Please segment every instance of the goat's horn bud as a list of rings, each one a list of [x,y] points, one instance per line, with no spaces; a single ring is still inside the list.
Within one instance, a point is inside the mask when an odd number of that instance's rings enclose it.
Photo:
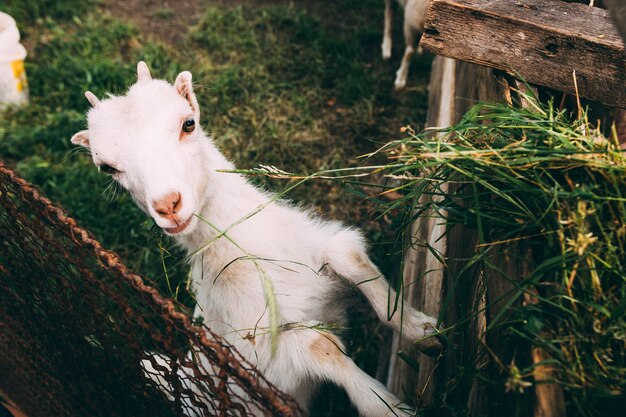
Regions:
[[[137,73],[138,81],[148,81],[152,80],[152,78],[149,69],[147,65],[144,61],[140,61],[137,65]]]
[[[95,108],[99,103],[100,105],[100,100],[91,92],[90,91],[86,91],[85,94],[85,96],[88,101],[91,105],[91,106]]]

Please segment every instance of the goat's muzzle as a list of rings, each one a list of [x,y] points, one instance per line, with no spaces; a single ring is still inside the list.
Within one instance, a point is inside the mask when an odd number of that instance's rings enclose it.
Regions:
[[[156,213],[161,217],[173,220],[180,211],[182,207],[182,197],[180,192],[171,192],[160,199],[152,202],[152,206]]]

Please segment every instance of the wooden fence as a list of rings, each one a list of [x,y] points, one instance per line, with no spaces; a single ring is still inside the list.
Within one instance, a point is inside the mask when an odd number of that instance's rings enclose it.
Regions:
[[[486,0],[433,0],[429,8],[426,27],[421,43],[424,49],[437,54],[432,67],[427,127],[445,127],[455,123],[477,101],[510,102],[515,90],[529,88],[514,77],[520,77],[533,84],[530,88],[540,93],[564,92],[594,101],[594,108],[601,108],[607,123],[615,121],[619,130],[626,133],[626,53],[617,26],[624,27],[624,10],[619,1],[606,1],[610,6],[614,3],[619,24],[615,25],[607,10],[555,0],[490,1]],[[506,306],[500,301],[514,284],[495,275],[494,269],[513,277],[523,277],[528,271],[531,256],[522,244],[504,246],[490,259],[494,267],[488,270],[477,267],[467,268],[466,262],[476,251],[476,231],[456,225],[449,229],[433,213],[425,213],[412,225],[412,245],[404,254],[404,282],[412,284],[407,289],[408,304],[433,315],[439,315],[445,324],[456,323],[463,318],[470,321],[463,329],[449,335],[452,347],[437,360],[422,354],[409,344],[394,338],[392,350],[403,352],[410,360],[391,360],[386,384],[395,392],[408,392],[418,397],[420,408],[431,406],[451,389],[460,366],[488,369],[487,376],[501,372],[493,361],[496,357],[506,365],[511,361],[511,349],[486,330],[490,319],[515,305]],[[477,379],[456,394],[456,404],[472,416],[565,416],[566,410],[562,386],[553,383],[547,353],[528,345],[528,360],[534,364],[533,385],[514,406],[502,387],[495,390],[486,381]],[[517,303],[534,303],[532,295],[526,295]],[[453,415],[439,408],[432,415]],[[447,264],[443,266],[433,252],[438,252]],[[626,134],[621,133],[621,141],[626,143]],[[462,352],[453,346],[463,345]],[[452,295],[452,285],[458,286]]]

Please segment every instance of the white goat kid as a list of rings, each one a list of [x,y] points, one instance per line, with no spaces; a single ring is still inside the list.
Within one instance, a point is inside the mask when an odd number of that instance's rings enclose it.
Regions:
[[[73,135],[72,143],[89,148],[95,164],[129,191],[136,202],[163,230],[193,254],[192,280],[197,302],[196,314],[203,316],[205,323],[231,343],[277,387],[293,396],[305,410],[316,387],[322,381],[331,381],[343,387],[362,415],[372,417],[404,415],[399,402],[383,385],[360,370],[345,353],[344,345],[336,335],[319,329],[320,324],[345,324],[345,307],[339,300],[347,285],[356,285],[368,298],[381,320],[400,332],[423,348],[439,347],[436,338],[422,339],[435,333],[436,320],[406,306],[401,324],[400,312],[387,319],[388,297],[394,299],[395,293],[367,255],[364,240],[360,233],[337,222],[324,221],[305,211],[280,201],[272,202],[275,197],[254,187],[238,174],[218,172],[235,168],[219,151],[199,126],[200,112],[192,86],[191,72],[181,72],[173,85],[161,80],[153,80],[145,63],[140,61],[137,68],[138,79],[125,96],[112,96],[101,102],[90,92],[84,93],[93,107],[88,113],[88,129]],[[269,333],[270,319],[260,269],[271,281],[277,304],[280,329],[275,353]],[[250,333],[257,335],[251,342]]]
[[[405,43],[405,49],[401,65],[397,71],[394,86],[395,90],[400,90],[405,87],[409,70],[410,62],[415,51],[417,38],[423,33],[427,8],[430,0],[397,0],[404,9],[404,19],[403,28]],[[384,34],[382,45],[382,56],[385,61],[391,57],[392,43],[392,35],[391,31],[393,18],[392,0],[385,0]],[[418,46],[418,52],[422,51]]]

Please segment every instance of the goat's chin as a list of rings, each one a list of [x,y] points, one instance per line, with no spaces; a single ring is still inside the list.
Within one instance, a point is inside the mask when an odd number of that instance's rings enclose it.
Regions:
[[[172,227],[164,227],[162,228],[167,235],[172,236],[182,236],[191,233],[195,227],[197,223],[196,217],[192,215],[189,219],[179,225]]]

